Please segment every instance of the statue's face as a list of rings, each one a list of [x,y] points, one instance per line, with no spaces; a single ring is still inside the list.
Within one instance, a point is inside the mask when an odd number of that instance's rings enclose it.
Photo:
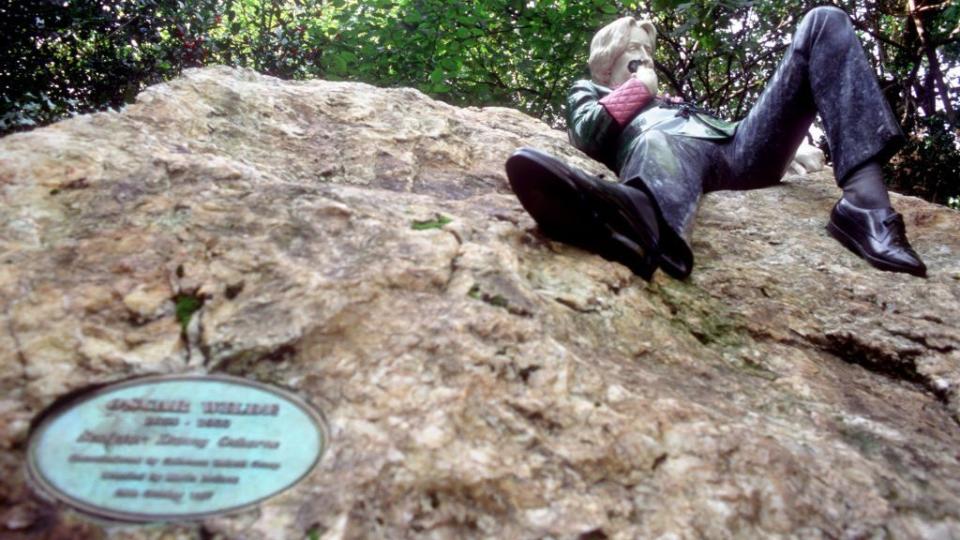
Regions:
[[[610,87],[615,88],[635,75],[629,71],[628,67],[632,61],[636,60],[640,62],[640,67],[637,71],[636,76],[646,83],[651,92],[656,94],[656,76],[654,72],[653,58],[651,53],[654,49],[654,37],[642,28],[634,25],[624,39],[628,40],[626,50],[615,61],[611,70]],[[652,75],[652,89],[649,80]]]

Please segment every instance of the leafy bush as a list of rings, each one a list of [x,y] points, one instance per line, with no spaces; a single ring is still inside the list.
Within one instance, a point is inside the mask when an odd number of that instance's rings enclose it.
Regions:
[[[323,47],[327,20],[321,16],[320,0],[285,1],[237,0],[36,0],[0,7],[0,30],[8,37],[0,54],[0,134],[45,124],[73,114],[118,107],[130,102],[145,86],[177,76],[184,68],[217,63],[249,67],[268,74],[288,78],[323,74],[313,67]]]
[[[890,163],[888,176],[891,180],[891,186],[898,191],[907,192],[930,201],[960,209],[960,152],[956,151],[959,142],[956,131],[950,130],[942,112],[931,117],[921,118],[917,127],[905,147]]]

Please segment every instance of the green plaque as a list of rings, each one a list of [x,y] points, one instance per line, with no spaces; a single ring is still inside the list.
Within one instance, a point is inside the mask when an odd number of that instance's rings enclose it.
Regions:
[[[90,514],[127,521],[156,521],[187,520],[245,509],[287,489],[306,476],[317,464],[328,442],[326,424],[318,411],[290,392],[236,377],[214,375],[146,377],[103,387],[51,410],[31,435],[28,451],[28,475],[41,492]]]

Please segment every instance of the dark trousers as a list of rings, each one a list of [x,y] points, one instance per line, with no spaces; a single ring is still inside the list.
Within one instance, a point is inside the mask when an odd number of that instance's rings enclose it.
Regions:
[[[871,159],[884,162],[903,145],[904,139],[899,126],[877,83],[876,75],[867,60],[847,14],[835,7],[817,7],[805,15],[784,58],[758,100],[738,126],[734,137],[730,141],[719,142],[654,131],[645,132],[620,172],[620,178],[625,185],[642,189],[656,201],[661,224],[661,250],[665,261],[684,273],[692,269],[693,257],[689,245],[689,238],[701,193],[726,189],[741,190],[768,187],[779,182],[817,114],[821,116],[830,148],[838,185],[858,166]]]
[[[757,102],[741,122],[732,141],[722,146],[723,169],[704,187],[705,191],[724,189],[752,189],[778,183],[819,111],[824,125],[838,184],[859,165],[873,158],[885,163],[903,144],[902,132],[879,87],[876,74],[868,62],[847,14],[835,7],[817,7],[805,15],[783,60]]]

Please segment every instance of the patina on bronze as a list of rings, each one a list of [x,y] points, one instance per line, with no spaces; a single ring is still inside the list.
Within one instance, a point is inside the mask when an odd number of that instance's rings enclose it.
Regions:
[[[95,516],[126,521],[162,521],[189,520],[246,509],[295,485],[317,465],[328,443],[328,434],[322,414],[293,393],[245,379],[220,375],[146,377],[110,385],[79,396],[49,412],[30,435],[27,468],[32,483],[42,494]]]

